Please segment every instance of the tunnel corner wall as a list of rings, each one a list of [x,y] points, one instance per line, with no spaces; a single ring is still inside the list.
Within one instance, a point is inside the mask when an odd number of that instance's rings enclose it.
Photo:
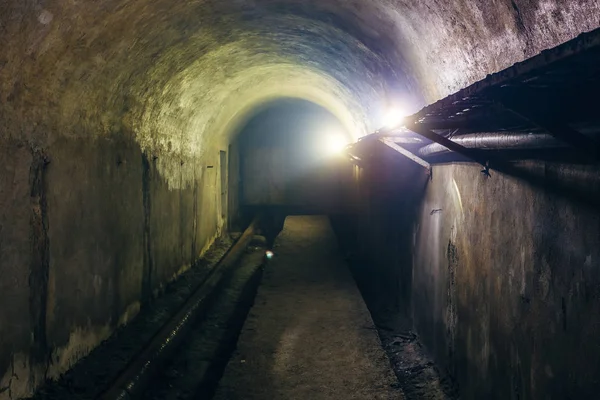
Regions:
[[[357,169],[358,207],[354,217],[356,246],[362,258],[353,268],[376,322],[384,326],[394,319],[409,320],[423,345],[445,373],[453,377],[460,390],[461,398],[525,399],[556,398],[593,398],[597,395],[600,352],[595,339],[600,333],[600,321],[597,311],[600,304],[600,210],[600,172],[596,166],[522,160],[508,173],[493,171],[491,177],[484,176],[476,164],[458,163],[434,166],[431,180],[419,181],[418,170],[407,168],[405,162],[382,158],[380,162]]]
[[[414,249],[413,310],[415,328],[430,351],[457,380],[465,398],[593,398],[598,389],[597,375],[600,353],[592,338],[598,335],[599,318],[594,310],[600,305],[598,250],[600,246],[599,192],[598,168],[594,166],[532,161],[522,161],[510,173],[496,172],[490,177],[484,176],[477,165],[465,164],[436,166],[422,205]]]
[[[379,142],[371,144],[379,155],[358,166],[353,167],[354,176],[353,185],[345,197],[350,204],[347,208],[353,211],[343,216],[333,216],[332,222],[344,249],[351,261],[351,268],[375,319],[385,316],[385,323],[410,323],[412,283],[412,260],[413,226],[418,222],[415,217],[429,179],[427,170],[407,159],[398,156],[396,152]]]

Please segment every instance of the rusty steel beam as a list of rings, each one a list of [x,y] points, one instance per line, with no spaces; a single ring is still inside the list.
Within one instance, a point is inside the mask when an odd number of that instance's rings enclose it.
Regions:
[[[431,165],[426,161],[405,149],[393,141],[389,138],[385,137],[380,137],[379,141],[402,155],[412,161],[427,169],[430,173],[431,169]]]
[[[478,151],[473,149],[469,149],[461,145],[450,140],[443,136],[439,135],[432,131],[424,128],[414,123],[410,123],[406,128],[422,136],[447,148],[450,150],[460,154],[482,165],[487,167],[489,159],[487,159]]]

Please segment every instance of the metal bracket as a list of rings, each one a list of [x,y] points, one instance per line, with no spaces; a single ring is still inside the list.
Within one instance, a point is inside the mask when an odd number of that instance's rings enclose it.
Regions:
[[[489,162],[484,165],[484,169],[480,171],[485,177],[490,178],[491,178],[491,175],[489,171],[490,171]]]
[[[443,136],[439,135],[432,131],[414,123],[412,123],[406,126],[408,129],[420,135],[449,149],[450,150],[463,155],[480,164],[485,167],[488,165],[488,160],[483,157],[476,149],[469,149],[461,145],[450,140]]]
[[[379,140],[381,142],[410,160],[420,165],[429,171],[431,171],[431,166],[428,162],[424,160],[407,150],[402,147],[390,139],[382,136]]]

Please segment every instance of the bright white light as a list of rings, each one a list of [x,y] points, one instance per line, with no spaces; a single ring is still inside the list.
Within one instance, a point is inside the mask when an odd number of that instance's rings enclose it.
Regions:
[[[265,253],[265,257],[268,259],[272,259],[274,255],[274,253],[272,251],[268,250]]]
[[[406,116],[406,112],[400,108],[391,108],[384,116],[382,122],[383,127],[389,129],[400,127],[403,123]]]
[[[345,138],[343,134],[339,133],[330,133],[325,135],[325,150],[330,154],[340,154],[344,150],[348,143],[347,139]]]

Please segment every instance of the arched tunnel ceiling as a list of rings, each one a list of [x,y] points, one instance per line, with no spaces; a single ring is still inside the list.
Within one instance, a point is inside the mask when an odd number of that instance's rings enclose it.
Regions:
[[[31,146],[48,146],[61,137],[82,138],[123,134],[135,138],[145,152],[177,155],[176,159],[199,156],[215,142],[225,142],[254,107],[280,96],[305,98],[330,109],[357,137],[379,127],[381,113],[390,103],[400,103],[411,112],[476,80],[583,32],[598,27],[599,0],[359,0],[194,0],[17,1],[9,0],[0,4],[0,107],[1,135],[26,141]],[[168,175],[166,163],[162,171]]]

